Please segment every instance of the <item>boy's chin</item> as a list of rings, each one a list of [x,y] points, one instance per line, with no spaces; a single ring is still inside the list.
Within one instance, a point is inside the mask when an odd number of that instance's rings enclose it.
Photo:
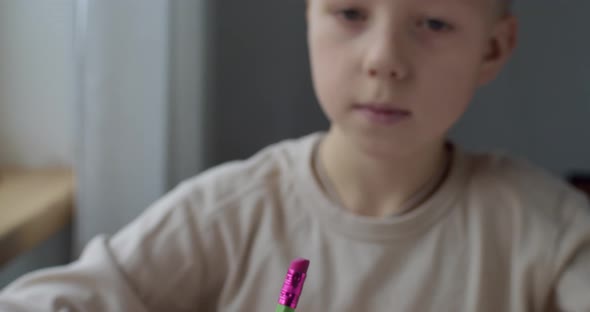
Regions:
[[[381,133],[377,134],[373,132],[369,132],[350,129],[341,132],[339,140],[345,140],[344,145],[362,154],[366,157],[377,160],[382,159],[389,159],[413,157],[416,152],[421,149],[421,145],[418,140],[414,137],[393,134]]]

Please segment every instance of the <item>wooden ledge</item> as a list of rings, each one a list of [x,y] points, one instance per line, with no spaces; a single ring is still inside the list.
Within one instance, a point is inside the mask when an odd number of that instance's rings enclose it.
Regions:
[[[74,176],[71,170],[63,169],[48,169],[34,170],[5,168],[0,170],[0,266],[1,266],[44,241],[65,227],[72,220],[74,203]]]

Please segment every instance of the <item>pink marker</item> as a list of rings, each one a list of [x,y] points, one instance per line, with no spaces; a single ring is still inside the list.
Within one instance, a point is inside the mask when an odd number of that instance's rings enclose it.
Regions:
[[[309,265],[309,260],[301,258],[293,260],[286,275],[275,312],[294,312],[302,292],[303,286],[306,278]]]

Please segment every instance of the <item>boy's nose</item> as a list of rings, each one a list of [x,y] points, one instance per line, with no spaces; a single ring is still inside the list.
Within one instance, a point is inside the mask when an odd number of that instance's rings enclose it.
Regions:
[[[368,75],[372,78],[392,79],[399,80],[405,79],[409,73],[409,66],[402,51],[403,44],[400,39],[390,36],[389,38],[379,40],[370,45],[367,51],[367,54],[365,70]]]
[[[399,69],[395,69],[387,70],[388,69],[380,70],[371,68],[368,72],[369,76],[374,78],[378,78],[381,76],[385,77],[383,78],[401,79],[405,77],[405,71]]]

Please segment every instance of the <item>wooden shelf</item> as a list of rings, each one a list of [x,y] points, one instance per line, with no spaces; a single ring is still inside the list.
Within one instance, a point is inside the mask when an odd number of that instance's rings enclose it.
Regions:
[[[73,214],[74,200],[74,177],[71,170],[61,169],[28,170],[22,169],[6,169],[0,169],[0,266],[1,266],[49,238],[71,222]]]

